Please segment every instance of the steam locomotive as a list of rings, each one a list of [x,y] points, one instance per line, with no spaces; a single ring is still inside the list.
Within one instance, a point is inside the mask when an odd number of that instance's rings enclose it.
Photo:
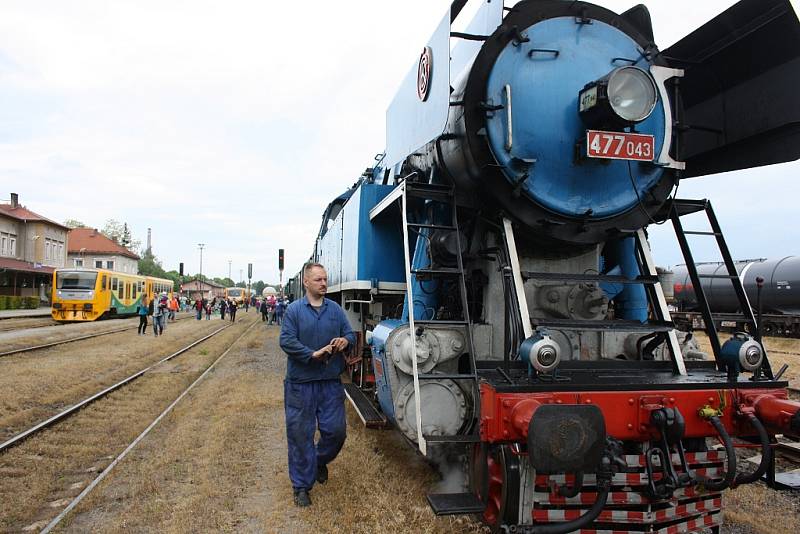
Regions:
[[[325,210],[311,259],[328,267],[330,297],[340,302],[358,333],[361,362],[352,366],[345,392],[366,426],[395,428],[428,459],[462,466],[466,476],[460,491],[427,495],[438,514],[479,514],[494,531],[553,533],[581,530],[687,532],[720,527],[722,490],[759,479],[773,468],[771,444],[776,432],[800,432],[800,404],[787,399],[786,383],[771,368],[754,317],[709,200],[677,199],[674,193],[681,179],[793,160],[800,156],[798,109],[792,95],[799,73],[800,24],[789,0],[743,0],[666,50],[656,47],[649,14],[642,4],[620,14],[590,3],[564,0],[524,0],[506,8],[500,0],[484,0],[463,32],[451,28],[467,0],[455,0],[402,83],[388,110],[386,151]],[[698,348],[674,327],[647,240],[647,225],[671,221],[702,308],[707,305],[686,234],[704,234],[717,242],[725,269],[715,275],[730,280],[751,333],[723,340],[710,321],[707,331],[713,351],[704,361],[687,359]],[[737,465],[734,444],[744,438],[761,446],[762,463],[748,474]],[[712,231],[683,229],[683,215],[705,213]],[[718,438],[722,449],[709,451],[706,438]]]

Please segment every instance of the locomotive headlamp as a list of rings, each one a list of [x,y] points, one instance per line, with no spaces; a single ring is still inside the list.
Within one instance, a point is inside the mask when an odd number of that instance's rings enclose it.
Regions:
[[[519,350],[520,356],[523,360],[527,360],[532,367],[541,372],[550,372],[554,370],[560,362],[561,357],[560,352],[560,346],[545,332],[539,331],[522,343]]]
[[[625,126],[643,121],[649,117],[656,105],[658,96],[657,88],[653,79],[647,72],[640,68],[631,66],[626,66],[615,69],[605,76],[585,86],[579,93],[579,112],[586,124],[593,127],[612,125]]]
[[[761,367],[764,357],[764,353],[760,345],[756,340],[746,333],[742,332],[736,332],[732,338],[724,343],[721,349],[721,359],[723,364],[727,370],[730,377],[735,377],[739,372],[744,371],[755,372]]]

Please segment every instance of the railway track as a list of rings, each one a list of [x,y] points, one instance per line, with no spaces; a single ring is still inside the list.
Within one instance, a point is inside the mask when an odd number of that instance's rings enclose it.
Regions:
[[[231,326],[230,324],[222,327],[148,366],[140,370],[112,385],[80,401],[49,418],[40,422],[24,431],[17,434],[6,441],[0,444],[0,453],[5,451],[17,445],[26,439],[63,420],[81,409],[132,382],[154,368],[186,352],[204,341],[213,337]]]
[[[159,409],[158,416],[151,420],[147,427],[125,446],[121,453],[113,457],[109,455],[108,459],[114,458],[109,465],[93,478],[77,496],[64,500],[63,505],[59,500],[60,506],[65,506],[55,518],[50,519],[49,513],[47,519],[38,521],[23,530],[40,530],[44,533],[49,532],[58,525],[133,449],[146,436],[155,428],[158,424],[196,385],[202,381],[223,358],[233,349],[235,345],[251,331],[261,321],[254,321],[242,331],[219,356],[215,357],[202,371],[187,387],[181,387],[180,394],[163,410]],[[234,325],[228,325],[197,341],[190,346],[194,346],[206,339]],[[156,363],[151,368],[156,366],[166,361],[175,354]],[[53,505],[49,504],[45,509],[52,509]],[[184,351],[191,347],[187,346]]]
[[[0,320],[0,333],[5,332],[10,332],[23,329],[32,329],[50,326],[57,326],[62,324],[54,321],[49,317],[37,317],[35,318],[12,318]]]
[[[0,357],[4,357],[26,352],[44,349],[64,344],[98,337],[135,329],[139,326],[131,326],[107,331],[98,332],[84,335],[62,340],[8,350],[9,351],[0,352]],[[177,318],[177,321],[194,318],[190,315],[190,316]],[[148,324],[148,328],[152,327]]]

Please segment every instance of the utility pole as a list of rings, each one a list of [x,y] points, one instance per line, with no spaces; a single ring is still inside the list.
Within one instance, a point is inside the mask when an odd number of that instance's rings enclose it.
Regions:
[[[231,279],[231,268],[232,260],[229,259],[228,261],[229,265],[229,269],[228,278]]]
[[[240,282],[243,283],[243,269],[240,269]]]
[[[201,299],[203,295],[202,286],[202,266],[203,250],[206,244],[202,243],[198,243],[198,247],[200,251],[200,270],[199,274],[200,282],[199,291],[200,289]]]

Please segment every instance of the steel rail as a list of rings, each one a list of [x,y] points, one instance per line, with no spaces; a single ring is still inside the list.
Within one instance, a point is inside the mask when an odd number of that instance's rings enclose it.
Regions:
[[[14,436],[0,445],[0,453],[5,451],[18,444],[29,437],[50,426],[57,422],[62,420],[89,404],[101,398],[140,377],[148,371],[161,364],[189,350],[195,346],[233,325],[229,324],[195,341],[174,353],[160,360],[91,396],[26,430]]]
[[[207,376],[210,372],[233,348],[236,343],[240,340],[256,325],[261,322],[256,320],[235,340],[231,344],[231,346],[227,349],[194,381],[143,431],[79,494],[41,531],[41,534],[47,534],[61,522],[113,469],[120,461],[126,457],[131,450],[150,433],[150,432],[193,388]]]
[[[0,357],[8,356],[20,353],[43,349],[68,343],[102,336],[121,332],[138,328],[139,327],[128,327],[96,333],[89,334],[65,340],[47,343],[33,346],[14,349],[0,353]],[[175,321],[187,319],[190,317],[184,317]]]

